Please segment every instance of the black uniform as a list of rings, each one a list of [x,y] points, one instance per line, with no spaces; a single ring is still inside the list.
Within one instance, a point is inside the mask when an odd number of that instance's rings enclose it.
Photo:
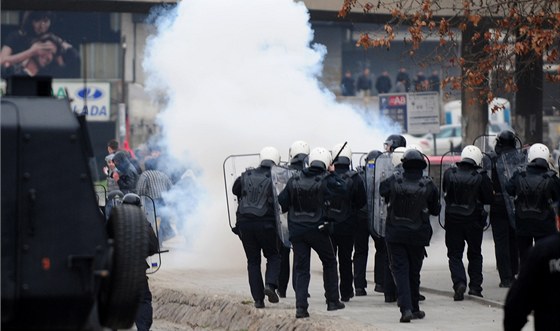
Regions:
[[[279,239],[278,245],[281,256],[281,260],[279,277],[278,282],[278,292],[280,297],[285,297],[290,276],[290,253],[291,249],[289,247],[285,247]],[[302,154],[298,154],[292,159],[290,163],[289,168],[295,170],[302,171],[305,165],[305,160],[308,155]],[[292,285],[295,292],[295,281],[292,275]]]
[[[466,241],[468,246],[467,251],[470,294],[481,296],[483,276],[482,271],[483,258],[481,250],[484,227],[487,215],[483,208],[483,204],[490,204],[493,199],[492,183],[485,171],[468,161],[457,162],[457,168],[451,168],[446,170],[443,177],[442,189],[445,193],[445,201],[446,205],[445,214],[445,241],[448,251],[449,267],[453,284],[453,288],[456,292],[455,300],[462,300],[467,283],[467,279],[462,259]]]
[[[288,182],[285,188],[280,194],[278,199],[283,211],[288,211],[288,224],[291,242],[294,253],[294,277],[296,281],[296,299],[297,317],[306,317],[308,305],[308,290],[310,279],[310,267],[311,249],[315,250],[321,259],[323,266],[323,276],[325,292],[329,310],[345,308],[339,300],[337,262],[329,234],[326,230],[326,211],[325,204],[332,193],[345,194],[344,188],[340,186],[335,175],[329,175],[324,168],[312,165],[293,177]]]
[[[367,204],[355,213],[357,222],[354,237],[354,253],[353,257],[354,273],[354,285],[356,289],[356,295],[364,295],[368,294],[365,290],[367,287],[366,273],[369,248],[369,236],[373,238],[376,251],[374,259],[374,274],[375,290],[379,292],[383,292],[385,266],[387,262],[386,244],[383,237],[370,235],[369,228],[369,220]],[[365,183],[365,172],[358,170],[358,175],[362,177],[362,181]],[[373,182],[369,184],[374,185]]]
[[[278,279],[280,267],[280,256],[277,245],[277,237],[276,222],[273,201],[272,183],[270,171],[270,167],[263,162],[260,167],[245,171],[234,183],[232,190],[239,200],[239,205],[236,213],[237,217],[236,226],[246,254],[247,259],[249,283],[252,296],[255,301],[256,306],[262,303],[266,291],[270,302],[277,302],[277,297],[274,292],[278,285]],[[264,286],[261,270],[261,249],[267,261]]]
[[[555,213],[552,207],[552,203],[560,200],[560,182],[555,172],[549,169],[547,161],[543,159],[538,158],[523,168],[515,172],[506,187],[509,194],[515,197],[516,237],[517,246],[519,253],[521,263],[523,263],[528,251],[533,245],[533,241],[537,241],[547,236],[556,232],[555,217]]]
[[[527,315],[534,311],[534,329],[538,331],[543,330],[560,330],[560,234],[556,233],[537,242],[533,248],[529,250],[526,260],[522,265],[518,277],[514,282],[507,295],[504,307],[504,330],[509,331],[521,330],[527,321]]]
[[[515,147],[505,147],[500,149],[496,147],[497,153],[493,151],[490,155],[492,162],[492,175],[493,189],[495,193],[493,203],[492,201],[490,212],[490,221],[495,247],[495,252],[497,267],[500,279],[500,287],[509,287],[518,271],[519,265],[519,259],[515,236],[515,230],[512,226],[509,220],[505,202],[496,167],[497,160],[501,153],[512,151]]]
[[[422,168],[410,168],[403,163],[404,173],[396,173],[381,183],[380,194],[389,201],[388,208],[389,215],[386,226],[386,239],[390,266],[397,288],[399,308],[402,314],[401,322],[408,322],[413,318],[423,318],[424,313],[419,310],[419,298],[420,272],[425,254],[425,246],[428,246],[432,235],[432,230],[429,215],[438,215],[441,208],[438,189],[429,177],[423,176]],[[412,150],[406,152],[402,159],[406,159],[407,153],[417,151]]]
[[[353,276],[352,255],[354,244],[354,235],[356,223],[357,212],[366,204],[367,200],[364,183],[359,175],[354,171],[350,170],[349,164],[335,164],[335,172],[341,176],[344,180],[348,191],[346,195],[337,200],[338,203],[331,201],[328,210],[328,220],[334,223],[334,228],[332,236],[333,244],[335,252],[338,256],[340,280],[340,293],[342,301],[347,301],[354,296],[353,285]]]

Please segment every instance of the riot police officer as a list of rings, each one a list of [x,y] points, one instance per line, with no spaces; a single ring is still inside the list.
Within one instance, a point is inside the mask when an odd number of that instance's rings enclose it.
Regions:
[[[391,153],[391,161],[394,168],[398,167],[401,172],[400,166],[401,168],[400,162],[402,158],[402,155],[406,149],[406,139],[401,135],[393,134],[388,136],[384,144],[384,148],[386,153]],[[384,263],[385,272],[384,273],[384,286],[383,284],[384,296],[385,302],[392,303],[397,301],[397,290],[393,276],[393,274],[389,267],[389,260],[388,255],[383,258],[386,263]],[[386,249],[384,254],[387,254]],[[379,185],[377,182],[375,185]]]
[[[367,286],[366,273],[369,248],[369,239],[370,235],[369,226],[369,215],[368,208],[373,208],[373,203],[364,205],[361,209],[357,211],[357,222],[354,237],[354,253],[353,257],[355,296],[363,296],[367,295]],[[387,261],[386,245],[383,237],[371,235],[374,241],[375,248],[374,267],[374,275],[375,291],[383,293],[383,288],[385,268]],[[358,167],[357,171],[365,185],[366,189],[374,184],[373,181],[367,183],[366,171],[373,172],[376,158],[383,153],[377,150],[372,150],[366,155],[364,167]]]
[[[386,226],[386,240],[391,270],[393,274],[397,288],[398,302],[401,313],[400,322],[409,322],[413,319],[424,319],[425,313],[419,309],[419,294],[420,272],[425,254],[425,246],[429,245],[432,234],[432,230],[429,218],[430,215],[438,215],[441,208],[438,189],[429,177],[423,175],[423,170],[428,166],[423,154],[416,150],[410,149],[403,154],[403,173],[397,172],[380,184],[380,194],[389,201],[388,208],[389,215]]]
[[[307,142],[300,140],[294,142],[291,146],[289,150],[289,155],[290,159],[289,164],[290,168],[301,171],[307,166],[308,156],[310,152],[310,148]]]
[[[480,168],[482,160],[482,154],[479,148],[468,144],[461,153],[461,161],[456,163],[457,167],[450,168],[445,171],[443,177],[442,189],[445,195],[445,242],[448,253],[449,265],[454,292],[454,301],[463,301],[467,282],[465,270],[462,259],[465,246],[465,241],[468,246],[467,251],[469,280],[469,294],[482,297],[482,283],[483,279],[482,270],[482,238],[487,214],[484,210],[483,204],[490,204],[493,199],[492,183],[486,172]]]
[[[289,168],[294,170],[301,171],[306,167],[310,148],[307,142],[299,140],[292,143],[289,150]],[[290,275],[290,253],[291,249],[285,246],[279,241],[279,248],[281,256],[281,260],[278,284],[278,294],[280,298],[285,298]],[[295,292],[295,281],[292,275],[292,285]]]
[[[327,215],[328,221],[334,223],[333,228],[332,239],[335,252],[338,256],[340,283],[340,294],[342,302],[347,302],[354,296],[353,281],[352,255],[354,243],[354,235],[357,211],[366,205],[366,196],[365,187],[361,177],[357,175],[357,172],[351,169],[351,164],[352,152],[349,146],[345,144],[336,144],[331,150],[335,171],[344,181],[344,183],[347,187],[347,193],[339,198],[330,200],[327,211]]]
[[[271,167],[280,163],[280,155],[277,149],[273,147],[264,147],[260,153],[260,166],[255,169],[248,169],[235,181],[232,190],[239,200],[238,208],[236,213],[237,217],[236,228],[243,245],[247,259],[249,283],[252,296],[255,302],[255,308],[264,308],[264,296],[266,295],[270,303],[277,303],[279,299],[276,291],[280,266],[280,256],[277,245],[277,234],[271,175]],[[267,260],[264,285],[261,270],[261,250]]]
[[[517,331],[522,330],[527,321],[527,317],[533,310],[534,314],[534,330],[560,330],[560,300],[557,300],[560,296],[560,233],[555,233],[537,242],[533,248],[529,250],[525,261],[521,266],[518,278],[514,282],[507,295],[504,307],[504,318],[503,323],[505,331]],[[556,226],[560,231],[560,218],[556,218]]]
[[[549,150],[544,144],[536,143],[531,146],[528,153],[528,162],[527,166],[516,171],[506,186],[508,193],[515,198],[516,241],[521,263],[522,264],[526,257],[529,250],[533,245],[533,242],[537,242],[543,238],[556,232],[555,223],[555,212],[553,208],[553,204],[560,199],[560,182],[555,171],[551,170],[548,163],[550,156]]]
[[[495,149],[490,154],[492,162],[492,175],[493,189],[495,193],[490,212],[490,220],[495,247],[495,251],[497,267],[500,279],[500,287],[510,287],[519,266],[518,254],[515,239],[515,230],[512,223],[509,218],[506,206],[508,197],[504,196],[503,187],[507,180],[504,176],[502,171],[498,171],[499,165],[498,163],[502,162],[502,167],[506,167],[503,155],[515,155],[519,153],[516,149],[516,138],[514,133],[509,130],[503,130],[497,135]]]
[[[330,152],[324,148],[319,147],[312,150],[309,155],[310,166],[299,173],[290,178],[285,188],[277,198],[283,210],[288,212],[288,224],[291,242],[294,253],[294,277],[296,281],[296,318],[302,318],[309,317],[308,308],[308,290],[310,279],[310,267],[311,249],[315,250],[321,259],[323,266],[323,276],[327,309],[330,311],[344,308],[345,306],[339,299],[337,262],[326,224],[326,203],[332,196],[346,194],[345,188],[336,174],[331,174],[326,170],[330,167],[332,160]]]

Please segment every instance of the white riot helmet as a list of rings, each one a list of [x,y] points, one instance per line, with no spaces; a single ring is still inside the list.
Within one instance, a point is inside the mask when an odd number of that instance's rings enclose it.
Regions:
[[[531,162],[536,159],[539,158],[543,159],[548,162],[548,161],[550,157],[550,153],[548,148],[546,145],[539,143],[534,143],[530,148],[528,152],[528,162]]]
[[[307,142],[299,140],[294,142],[291,146],[289,150],[289,158],[291,159],[298,155],[298,154],[302,154],[309,155],[310,152],[310,148]]]
[[[265,160],[272,161],[277,166],[280,162],[280,154],[278,150],[274,147],[268,146],[262,149],[260,153],[260,159],[261,165]]]
[[[326,149],[322,147],[317,147],[312,150],[311,151],[309,155],[309,162],[310,166],[319,165],[316,163],[318,163],[326,169],[331,164],[332,160],[331,153]]]
[[[335,164],[350,164],[350,162],[352,158],[352,152],[350,148],[347,144],[344,147],[344,143],[340,143],[342,144],[337,144],[332,148],[331,155],[332,158],[335,162]],[[338,159],[334,160],[334,159],[337,155],[338,153]]]
[[[395,167],[401,163],[402,162],[402,158],[404,154],[407,149],[406,147],[398,147],[393,151],[392,156],[392,163]]]
[[[479,166],[481,165],[482,159],[482,154],[481,150],[477,147],[473,145],[468,145],[463,148],[461,155],[461,161],[463,162],[467,162],[471,163],[474,162],[474,165]]]

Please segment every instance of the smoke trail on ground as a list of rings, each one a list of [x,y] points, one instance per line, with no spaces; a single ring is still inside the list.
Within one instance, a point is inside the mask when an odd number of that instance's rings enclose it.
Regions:
[[[143,65],[147,75],[147,90],[156,98],[167,100],[158,120],[164,135],[163,142],[169,152],[186,167],[193,169],[196,180],[185,186],[181,185],[167,196],[178,209],[174,210],[177,221],[182,222],[192,260],[183,262],[203,266],[218,266],[239,265],[245,258],[240,242],[228,229],[222,168],[222,163],[229,154],[259,153],[262,147],[269,145],[277,147],[286,161],[289,147],[294,140],[306,140],[312,147],[323,146],[330,149],[334,144],[346,141],[354,151],[381,149],[385,137],[396,129],[392,124],[370,116],[366,121],[363,112],[337,103],[334,95],[320,84],[323,58],[327,50],[321,45],[313,44],[313,32],[310,26],[308,11],[301,2],[295,3],[291,0],[245,0],[241,1],[219,0],[191,0],[180,2],[176,8],[157,17],[156,31],[148,41]]]

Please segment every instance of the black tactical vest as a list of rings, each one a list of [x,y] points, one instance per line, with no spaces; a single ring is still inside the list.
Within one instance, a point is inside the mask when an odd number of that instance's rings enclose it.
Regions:
[[[270,171],[255,169],[251,169],[243,173],[241,177],[242,190],[242,196],[239,205],[239,212],[242,214],[251,214],[257,216],[264,216],[272,206],[273,197],[272,194],[272,182],[270,174]]]
[[[337,195],[329,199],[327,206],[327,216],[331,221],[338,222],[343,222],[349,219],[352,213],[352,203],[351,198],[352,186],[353,182],[352,177],[357,174],[355,171],[350,170],[340,176],[343,182],[342,184],[345,188],[347,194],[341,195]]]
[[[392,184],[390,201],[390,205],[392,217],[390,219],[395,225],[405,227],[414,230],[419,229],[422,224],[423,214],[428,214],[427,198],[428,200],[429,192],[427,185],[430,181],[430,178],[423,177],[418,180],[405,179],[401,173],[395,173],[395,179]]]
[[[516,212],[518,217],[522,219],[528,219],[545,220],[549,215],[548,211],[551,209],[550,192],[549,193],[550,187],[551,176],[555,173],[551,171],[541,174],[529,174],[525,171],[521,171],[517,177],[519,191],[515,200]]]
[[[458,168],[453,168],[449,177],[449,182],[447,183],[445,199],[446,205],[446,213],[459,216],[471,216],[475,211],[478,201],[477,196],[482,180],[481,175],[475,170],[465,170]]]
[[[327,173],[315,176],[306,176],[302,174],[297,174],[293,177],[290,195],[291,199],[288,214],[289,219],[293,222],[300,223],[315,223],[320,221],[325,215],[324,207],[323,180]]]

